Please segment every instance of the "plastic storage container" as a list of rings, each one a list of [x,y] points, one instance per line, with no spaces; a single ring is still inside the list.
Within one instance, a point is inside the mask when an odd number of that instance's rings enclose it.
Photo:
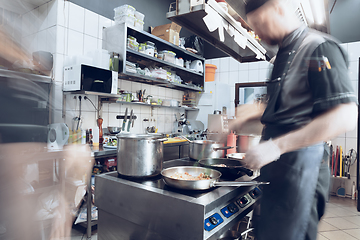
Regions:
[[[119,24],[126,23],[131,26],[134,26],[135,24],[135,19],[134,15],[128,14],[126,15],[121,15],[117,17],[114,18],[115,22],[115,24]]]
[[[139,50],[138,51],[145,54],[146,48],[146,44],[144,43],[140,43],[139,46]]]
[[[154,56],[155,50],[155,44],[153,42],[147,41],[146,43],[146,47],[145,54],[152,56]]]
[[[139,19],[135,19],[134,26],[137,30],[142,31],[143,31],[144,22],[143,21]]]
[[[163,60],[168,62],[173,63],[175,64],[176,58],[175,59],[176,55],[174,52],[170,51],[164,51],[162,52],[163,54]]]
[[[145,15],[137,11],[135,11],[134,16],[135,14],[135,18],[139,20],[144,21],[144,19]]]
[[[120,6],[116,8],[114,8],[115,15],[114,16],[115,18],[120,16],[123,15],[127,15],[129,14],[134,16],[136,10],[133,6],[125,4],[125,5]]]
[[[138,51],[139,44],[138,43],[136,39],[137,38],[132,37],[128,37],[127,40],[127,48],[131,49],[135,51]]]
[[[183,67],[184,67],[184,60],[181,58],[176,58],[176,65]]]

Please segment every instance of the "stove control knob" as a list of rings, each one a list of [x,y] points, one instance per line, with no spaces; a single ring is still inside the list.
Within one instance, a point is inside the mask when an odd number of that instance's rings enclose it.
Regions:
[[[230,213],[234,213],[239,209],[234,205],[232,204],[228,206],[228,209]]]
[[[237,202],[241,208],[244,208],[249,202],[248,198],[244,196],[237,201]]]
[[[209,220],[211,224],[216,225],[218,224],[218,220],[214,217],[210,217]]]

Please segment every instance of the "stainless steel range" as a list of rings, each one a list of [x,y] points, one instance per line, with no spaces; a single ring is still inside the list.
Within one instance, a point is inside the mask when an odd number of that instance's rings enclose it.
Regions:
[[[253,209],[253,205],[260,198],[261,190],[257,187],[220,187],[205,191],[188,191],[171,188],[165,184],[160,176],[151,179],[143,180],[126,179],[118,177],[117,171],[97,176],[95,182],[95,203],[98,208],[99,215],[98,226],[98,240],[105,240],[119,239],[126,240],[168,240],[172,239],[177,240],[219,239],[221,235],[236,224]],[[197,162],[186,159],[164,161],[164,168],[176,166],[196,166]],[[237,180],[251,180],[246,175]]]

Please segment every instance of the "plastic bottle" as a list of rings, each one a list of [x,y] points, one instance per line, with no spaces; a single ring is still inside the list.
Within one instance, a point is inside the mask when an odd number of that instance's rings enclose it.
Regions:
[[[236,153],[236,141],[237,137],[233,132],[232,130],[231,133],[227,135],[227,146],[230,147],[230,146],[234,148],[232,148],[227,150],[227,154],[234,153]]]
[[[98,147],[99,145],[99,128],[97,125],[93,130],[93,147]]]

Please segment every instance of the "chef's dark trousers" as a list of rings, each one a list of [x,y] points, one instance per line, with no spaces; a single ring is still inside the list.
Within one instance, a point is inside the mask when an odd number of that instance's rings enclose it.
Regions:
[[[261,180],[266,181],[270,181],[270,185],[264,186],[262,197],[260,201],[260,216],[254,218],[255,233],[258,240],[315,240],[317,235],[317,226],[320,219],[324,212],[329,189],[330,175],[327,163],[324,159],[324,144],[318,144],[312,146],[288,153],[282,155],[279,160],[265,166],[261,170]]]

